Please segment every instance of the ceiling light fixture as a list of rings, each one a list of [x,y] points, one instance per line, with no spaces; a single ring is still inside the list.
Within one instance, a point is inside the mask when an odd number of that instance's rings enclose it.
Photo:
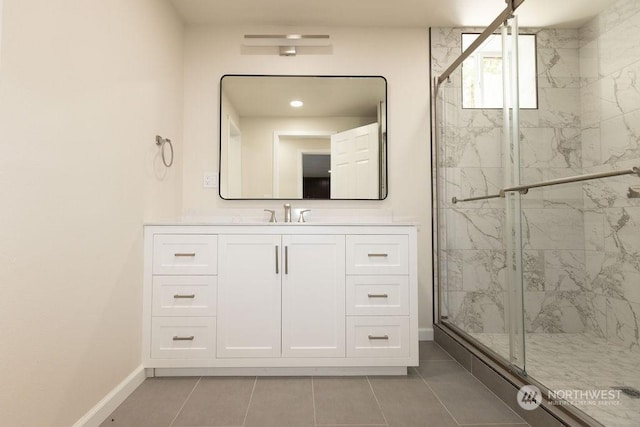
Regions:
[[[305,104],[302,101],[298,100],[293,100],[290,102],[290,106],[296,108],[302,107]]]
[[[244,45],[256,47],[263,46],[268,46],[279,47],[279,54],[282,56],[294,56],[298,53],[297,48],[311,46],[330,46],[330,35],[314,35],[292,34],[286,35],[244,35]]]

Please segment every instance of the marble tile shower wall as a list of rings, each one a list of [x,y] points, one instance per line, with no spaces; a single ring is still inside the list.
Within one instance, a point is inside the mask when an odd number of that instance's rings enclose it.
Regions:
[[[624,169],[640,165],[640,46],[637,42],[637,31],[640,26],[640,0],[620,0],[579,30],[581,73],[581,114],[583,166],[584,173]],[[590,182],[584,185],[584,209],[586,277],[597,308],[600,328],[609,341],[640,351],[640,199],[629,199],[626,192],[630,185],[640,185],[639,177],[625,176]]]
[[[524,281],[525,291],[525,325],[528,332],[578,332],[593,331],[600,335],[597,312],[593,299],[589,297],[585,271],[585,251],[583,201],[582,187],[579,183],[531,190],[522,199]],[[537,30],[529,29],[521,33],[535,33],[537,45],[538,110],[521,110],[521,154],[522,182],[535,182],[573,175],[582,173],[579,39],[577,29],[551,29]]]
[[[441,243],[444,250],[440,259],[441,271],[446,282],[445,303],[449,318],[453,323],[470,332],[501,332],[505,330],[504,319],[504,296],[506,265],[503,238],[504,208],[501,200],[492,200],[455,205],[451,204],[451,197],[469,197],[497,192],[502,186],[502,110],[470,110],[461,108],[461,75],[458,69],[441,90],[441,115],[444,126],[440,127],[442,143],[439,159],[442,170],[440,188],[440,217],[447,219],[441,223],[445,239]],[[431,34],[433,76],[440,75],[461,53],[461,29],[456,28],[433,28]]]
[[[586,185],[576,184],[532,190],[522,198],[526,327],[529,332],[587,332],[628,342],[633,336],[637,344],[637,298],[629,294],[631,281],[640,284],[638,273],[638,239],[626,231],[638,233],[640,214],[629,209],[625,193],[631,177]],[[502,110],[462,110],[461,103],[460,74],[458,70],[441,91],[444,101],[441,131],[445,143],[439,156],[442,169],[441,196],[441,217],[445,217],[442,267],[447,285],[446,304],[450,320],[469,332],[504,332],[504,297],[506,266],[503,241],[505,214],[503,200],[499,199],[455,205],[450,203],[451,196],[470,197],[494,193],[503,187]],[[633,128],[633,117],[618,118],[619,123],[603,123],[595,103],[602,102],[603,86],[597,64],[605,61],[610,69],[612,61],[597,58],[599,34],[591,23],[587,29],[526,29],[521,32],[537,34],[538,110],[521,110],[521,165],[523,182],[533,182],[610,168],[613,163],[601,160],[604,151],[622,153],[626,162],[638,143],[605,134]],[[459,55],[462,29],[434,28],[431,35],[433,75],[439,75]],[[627,99],[632,98],[635,80],[626,77]],[[607,90],[617,86],[614,78],[605,84]],[[599,140],[614,144],[604,149]],[[640,104],[637,91],[631,103]],[[612,46],[608,47],[603,54],[612,56]],[[614,197],[608,187],[618,185]],[[592,36],[589,43],[584,42],[585,34]],[[615,227],[626,228],[621,232],[613,232]],[[608,27],[617,27],[607,18]],[[640,295],[640,287],[635,288],[636,295]]]

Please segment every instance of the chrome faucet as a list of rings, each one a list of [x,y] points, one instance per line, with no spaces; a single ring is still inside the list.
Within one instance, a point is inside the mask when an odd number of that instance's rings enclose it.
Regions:
[[[286,223],[290,223],[291,221],[291,206],[289,203],[285,203],[284,206],[284,222]]]
[[[299,212],[299,217],[298,222],[301,223],[306,223],[304,214],[310,211],[310,209],[304,209]]]
[[[270,212],[271,215],[270,216],[269,223],[277,223],[276,214],[275,210],[265,209],[263,211]]]

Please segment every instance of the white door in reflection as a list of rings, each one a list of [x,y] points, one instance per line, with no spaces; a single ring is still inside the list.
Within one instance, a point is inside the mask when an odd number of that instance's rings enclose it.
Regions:
[[[379,195],[379,126],[377,122],[372,124],[363,126],[337,133],[331,136],[331,199],[377,199]]]

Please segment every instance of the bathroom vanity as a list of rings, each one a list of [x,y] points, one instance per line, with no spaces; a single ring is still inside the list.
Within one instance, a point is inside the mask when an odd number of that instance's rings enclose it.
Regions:
[[[416,227],[409,225],[328,225],[295,224],[149,225],[144,227],[143,366],[155,369],[151,375],[299,375],[406,374],[406,367],[418,365],[417,260]]]

